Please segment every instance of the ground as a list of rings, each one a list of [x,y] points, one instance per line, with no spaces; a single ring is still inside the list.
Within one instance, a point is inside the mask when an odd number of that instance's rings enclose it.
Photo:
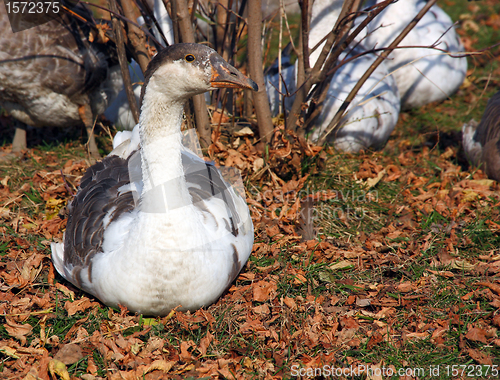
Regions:
[[[500,85],[499,47],[470,58],[467,80],[458,92],[447,101],[402,114],[395,131],[383,151],[348,155],[311,145],[278,127],[267,153],[258,152],[250,135],[229,142],[215,131],[210,154],[219,163],[241,169],[255,229],[255,243],[251,258],[231,288],[216,304],[194,313],[174,312],[164,318],[148,318],[109,308],[57,276],[50,260],[50,241],[61,239],[65,224],[64,210],[88,165],[80,131],[32,132],[28,151],[13,161],[0,161],[0,370],[4,379],[95,378],[127,379],[192,378],[289,378],[293,376],[363,378],[434,379],[499,378],[500,364],[500,186],[466,161],[461,145],[461,125],[473,118],[479,120],[488,99]],[[500,41],[500,6],[494,1],[458,4],[459,0],[442,3],[454,19],[461,20],[460,32],[468,51],[480,50]],[[8,150],[13,120],[2,115],[3,150]],[[103,153],[110,152],[110,136],[103,129],[98,140]]]

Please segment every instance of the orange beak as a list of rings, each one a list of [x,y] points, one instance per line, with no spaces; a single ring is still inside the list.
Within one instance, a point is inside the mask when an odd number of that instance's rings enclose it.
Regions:
[[[213,88],[246,88],[254,91],[258,91],[258,86],[254,81],[244,75],[238,70],[229,64],[218,54],[213,54],[210,58],[212,69],[212,74],[210,82]]]

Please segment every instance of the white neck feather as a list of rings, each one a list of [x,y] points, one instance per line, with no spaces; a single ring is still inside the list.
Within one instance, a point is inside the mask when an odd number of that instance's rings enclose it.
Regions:
[[[141,112],[139,129],[141,144],[142,171],[144,184],[141,200],[146,207],[154,212],[163,212],[161,206],[166,205],[165,210],[175,208],[192,203],[184,176],[181,155],[182,145],[180,132],[181,128],[182,116],[185,99],[181,98],[177,94],[167,93],[158,90],[154,82],[150,82],[144,97]],[[155,81],[153,76],[150,81]]]

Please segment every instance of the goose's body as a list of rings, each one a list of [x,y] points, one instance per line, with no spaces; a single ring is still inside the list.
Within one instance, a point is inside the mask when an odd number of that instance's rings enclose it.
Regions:
[[[387,67],[396,80],[401,98],[401,105],[402,109],[416,108],[431,102],[444,100],[459,89],[465,78],[467,67],[467,61],[465,57],[457,58],[450,56],[445,52],[458,54],[464,50],[450,18],[442,9],[434,4],[430,9],[400,44],[400,46],[430,46],[437,43],[437,48],[445,50],[446,52],[426,48],[404,48],[394,50],[386,61]],[[423,0],[400,0],[391,4],[373,20],[368,24],[368,32],[362,44],[366,50],[388,46],[425,5],[427,1]],[[372,0],[366,6],[372,5],[383,0]]]
[[[497,92],[489,101],[479,124],[473,121],[466,124],[462,127],[463,137],[463,147],[469,159],[473,164],[482,168],[489,177],[500,182],[500,92]]]
[[[348,112],[341,122],[343,126],[332,139],[336,148],[346,152],[357,152],[362,149],[383,147],[396,124],[399,116],[400,106],[399,92],[394,78],[389,74],[386,66],[383,62],[374,72],[361,88],[349,107]],[[332,119],[352,89],[376,58],[372,53],[357,58],[345,64],[338,69],[331,80],[321,113],[315,121],[311,139],[316,142]],[[311,49],[318,44],[325,35],[331,31],[340,13],[343,1],[318,0],[313,3],[309,41],[309,45]],[[267,76],[266,84],[270,100],[272,112],[276,115],[279,109],[279,98],[277,89],[279,85],[280,77],[278,71],[275,70]],[[293,94],[296,90],[296,65],[283,66],[282,76],[289,93]],[[311,67],[316,63],[322,48],[323,44],[310,55],[310,63]],[[285,108],[290,109],[293,103],[294,96],[285,98]],[[356,50],[348,55],[344,54],[339,59],[347,59],[360,52]]]
[[[249,257],[253,242],[253,227],[245,200],[223,179],[218,169],[204,161],[182,146],[180,129],[183,107],[189,97],[217,87],[240,87],[256,89],[256,84],[226,63],[213,49],[197,44],[180,44],[165,48],[149,63],[142,95],[142,105],[139,126],[132,132],[124,133],[116,139],[117,148],[101,162],[90,168],[82,180],[79,191],[69,207],[69,216],[64,243],[52,243],[52,256],[57,271],[69,281],[111,306],[122,305],[135,312],[154,315],[163,315],[179,305],[184,309],[193,310],[210,304],[216,300],[235,278]]]
[[[92,43],[88,38],[90,29],[95,27],[91,14],[83,7],[78,6],[74,9],[87,18],[89,22],[83,23],[79,18],[68,15],[62,15],[49,22],[36,27],[13,33],[6,12],[0,12],[0,105],[17,120],[30,126],[39,127],[67,127],[85,125],[90,136],[94,116],[103,113],[109,103],[123,85],[116,58],[112,54],[112,43],[99,42],[97,37]],[[93,154],[99,154],[92,138],[90,149]],[[20,150],[26,146],[25,138],[21,143]]]
[[[399,118],[400,105],[398,88],[394,79],[389,73],[384,65],[380,65],[365,82],[349,107],[347,113],[341,121],[342,126],[332,138],[335,148],[342,151],[354,153],[366,148],[381,149],[385,145]],[[330,83],[326,98],[323,105],[323,109],[315,123],[315,128],[311,137],[312,141],[317,141],[360,78],[368,69],[376,58],[373,54],[359,57],[343,66],[337,71]]]

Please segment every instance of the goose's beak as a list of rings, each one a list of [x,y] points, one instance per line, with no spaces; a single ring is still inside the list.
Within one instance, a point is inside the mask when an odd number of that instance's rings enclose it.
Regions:
[[[238,70],[229,64],[218,54],[213,54],[210,58],[212,70],[212,75],[210,81],[212,88],[246,88],[254,91],[258,91],[258,85],[252,80],[244,75]]]

